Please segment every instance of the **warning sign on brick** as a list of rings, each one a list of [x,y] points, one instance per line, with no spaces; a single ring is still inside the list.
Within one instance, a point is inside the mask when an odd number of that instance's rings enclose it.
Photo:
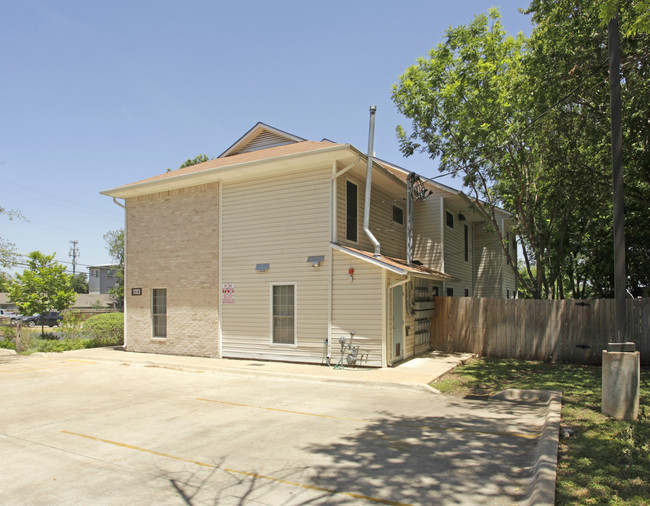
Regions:
[[[222,286],[222,304],[234,304],[235,300],[234,283],[224,283]]]

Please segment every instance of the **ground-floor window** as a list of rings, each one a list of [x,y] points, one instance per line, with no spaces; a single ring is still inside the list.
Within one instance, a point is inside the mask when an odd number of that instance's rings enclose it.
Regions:
[[[282,285],[272,285],[272,337],[273,343],[280,344],[295,344],[296,329],[295,310],[295,284],[284,284]]]
[[[167,338],[167,324],[166,320],[167,314],[167,289],[153,289],[152,300],[152,311],[153,333],[153,337],[158,338]]]

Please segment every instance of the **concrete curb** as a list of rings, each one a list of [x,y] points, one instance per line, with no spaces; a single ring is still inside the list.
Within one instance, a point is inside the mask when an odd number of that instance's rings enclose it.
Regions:
[[[528,390],[509,389],[498,393],[491,397],[492,399],[519,402],[533,402],[546,403],[548,407],[534,455],[534,465],[531,469],[532,473],[532,479],[529,487],[519,504],[540,505],[554,505],[557,471],[557,461],[561,415],[562,391]]]
[[[420,390],[432,394],[440,394],[440,391],[427,384],[392,381],[347,377],[333,377],[286,372],[286,371],[257,370],[244,369],[237,367],[223,367],[216,365],[194,365],[173,361],[158,361],[149,357],[145,359],[139,358],[137,353],[128,352],[115,358],[99,357],[89,353],[83,353],[84,350],[75,350],[62,353],[65,355],[72,354],[78,359],[92,360],[97,362],[119,364],[144,367],[153,367],[192,372],[214,372],[227,375],[257,377],[264,376],[284,379],[293,381],[334,384],[350,384],[361,385],[365,388],[402,388]],[[59,352],[49,354],[39,354],[39,356],[61,356]]]

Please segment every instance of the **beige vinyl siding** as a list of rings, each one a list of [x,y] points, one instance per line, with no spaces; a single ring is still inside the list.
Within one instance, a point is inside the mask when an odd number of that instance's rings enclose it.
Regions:
[[[126,285],[125,290],[127,347],[129,351],[201,356],[218,356],[218,295],[217,279],[218,265],[218,209],[219,185],[215,183],[126,199]],[[167,289],[167,338],[153,339],[152,289]],[[140,288],[142,295],[130,295],[133,288]]]
[[[469,212],[465,210],[460,211],[456,208],[446,205],[445,204],[442,219],[442,226],[444,230],[444,259],[445,273],[450,274],[458,278],[458,281],[448,282],[445,283],[445,288],[453,288],[454,292],[454,296],[465,296],[465,290],[468,290],[469,296],[472,296],[472,268],[473,258],[471,253],[473,248],[472,239],[472,226],[468,219],[470,216]],[[465,261],[465,243],[464,226],[468,225],[468,256],[468,261]],[[450,212],[453,217],[453,228],[447,226],[446,212]],[[459,218],[459,213],[462,213],[466,218],[463,222]],[[446,295],[446,289],[441,295]]]
[[[405,258],[405,233],[406,215],[404,196],[398,184],[391,185],[390,190],[376,184],[373,179],[370,213],[369,228],[381,245],[381,253],[392,257]],[[368,237],[363,230],[363,223],[365,199],[365,180],[349,173],[337,178],[337,240],[339,244],[353,247],[369,251],[374,251],[374,247]],[[357,242],[347,241],[346,236],[346,181],[350,181],[357,185],[357,211],[358,217]],[[404,224],[393,223],[393,204],[401,208],[404,212]]]
[[[222,196],[222,283],[234,283],[234,304],[222,304],[222,334],[223,356],[316,362],[321,363],[323,343],[328,331],[328,288],[330,252],[329,239],[329,190],[331,166],[266,177],[261,181],[249,180],[224,184]],[[295,283],[296,319],[297,332],[295,345],[272,344],[271,286],[275,283]],[[316,268],[306,261],[312,255],[323,255],[326,259]],[[268,272],[256,272],[255,266],[261,263],[269,264]]]
[[[499,242],[495,232],[487,231],[485,225],[481,224],[475,224],[474,229],[474,244],[475,284],[475,296],[487,298],[500,298],[505,295],[505,290],[502,295],[503,280],[502,276],[504,263],[503,256]]]
[[[383,277],[382,269],[369,263],[338,251],[333,251],[334,256],[333,271],[332,338],[332,361],[337,362],[340,356],[340,346],[338,342],[339,336],[349,338],[350,331],[355,330],[355,338],[360,346],[361,351],[368,353],[368,361],[362,365],[381,366],[382,350],[382,281]],[[355,271],[351,282],[348,271],[351,266]]]
[[[414,204],[414,232],[413,237],[414,253],[413,258],[422,262],[425,266],[439,271],[443,271],[442,252],[442,246],[441,215],[442,199],[433,195],[425,200]]]

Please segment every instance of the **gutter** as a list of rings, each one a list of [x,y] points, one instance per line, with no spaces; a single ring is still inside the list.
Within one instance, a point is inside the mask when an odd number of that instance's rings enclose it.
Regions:
[[[305,156],[315,156],[333,153],[337,151],[353,148],[350,144],[337,144],[333,146],[303,152],[237,163],[230,165],[224,165],[193,172],[164,177],[151,180],[151,178],[100,192],[100,194],[112,197],[125,198],[163,191],[170,189],[219,181],[223,175],[236,170],[253,167],[271,162],[285,162]],[[185,182],[195,180],[192,184]]]
[[[127,236],[126,232],[127,228],[127,220],[126,205],[118,201],[116,197],[113,197],[113,202],[124,210],[124,252],[123,275],[123,301],[124,327],[124,338],[123,349],[126,350],[127,348],[127,342],[128,328],[126,324],[127,318],[127,309],[126,298],[127,294],[126,290],[127,282],[127,271],[126,267],[127,261]]]

